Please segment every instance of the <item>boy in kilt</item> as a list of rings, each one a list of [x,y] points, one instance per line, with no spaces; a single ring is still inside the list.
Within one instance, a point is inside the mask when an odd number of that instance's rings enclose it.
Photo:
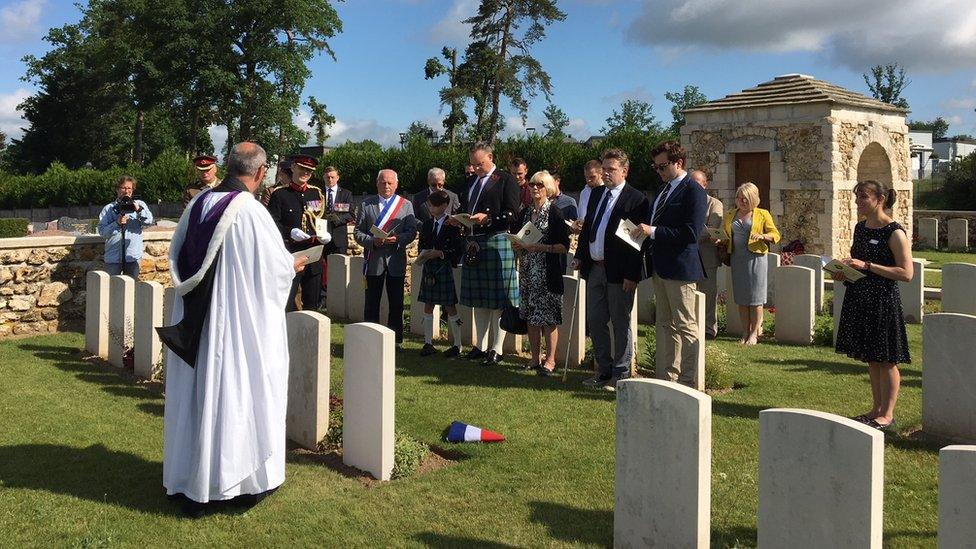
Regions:
[[[433,343],[433,311],[435,306],[440,305],[448,314],[448,322],[452,326],[453,346],[444,352],[444,357],[455,357],[461,353],[461,320],[456,308],[457,298],[452,267],[457,264],[464,242],[459,228],[446,223],[448,218],[447,210],[451,202],[450,196],[443,190],[431,192],[425,203],[432,217],[426,220],[421,228],[419,244],[419,257],[424,261],[422,279],[413,283],[421,283],[418,300],[424,304],[424,313],[423,322],[425,343],[420,353],[421,356],[429,356],[438,352]]]
[[[470,148],[469,161],[475,172],[469,179],[466,188],[460,196],[462,212],[469,214],[473,224],[464,257],[460,293],[460,304],[472,307],[477,330],[476,345],[464,358],[481,361],[484,366],[496,365],[501,362],[505,333],[500,327],[501,311],[508,306],[519,307],[519,296],[515,254],[506,235],[519,208],[519,189],[513,175],[495,168],[492,146],[481,141]],[[452,218],[451,223],[459,223]]]

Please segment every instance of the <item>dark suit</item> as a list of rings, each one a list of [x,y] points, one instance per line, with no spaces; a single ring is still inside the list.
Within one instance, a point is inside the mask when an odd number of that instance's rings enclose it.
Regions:
[[[446,260],[453,266],[458,264],[464,251],[464,240],[459,228],[449,225],[445,223],[437,235],[433,234],[434,222],[433,218],[429,217],[422,225],[419,234],[419,241],[418,250],[436,250],[444,252]]]
[[[474,234],[478,235],[509,231],[520,208],[519,195],[519,187],[512,175],[496,168],[484,184],[479,196],[474,196],[477,192],[476,186],[480,179],[478,176],[472,176],[466,183],[464,191],[459,195],[461,212],[473,214],[482,213],[487,213],[491,221],[488,225],[475,227]]]
[[[698,242],[705,223],[707,200],[705,190],[687,175],[666,195],[670,182],[661,189],[651,206],[651,211],[645,222],[653,227],[653,239],[644,240],[647,271],[652,275],[656,306],[656,350],[655,363],[658,378],[670,380],[694,387],[697,367],[696,350],[698,344],[697,323],[706,321],[697,318],[695,303],[696,282],[705,276]]]
[[[431,192],[429,185],[417,193],[412,196],[412,203],[415,215],[419,224],[424,223],[432,218],[426,204],[427,200]],[[460,201],[457,194],[445,188],[444,191],[448,194],[450,201],[446,213],[449,215],[457,214],[460,209]]]
[[[313,185],[308,185],[306,191],[300,191],[288,184],[273,189],[267,207],[278,228],[288,250],[294,252],[317,245],[317,241],[305,240],[296,242],[291,237],[291,230],[297,228],[310,236],[315,236],[315,220],[323,215],[325,204],[321,189]],[[286,308],[290,312],[296,310],[295,298],[300,289],[303,310],[317,310],[320,303],[322,285],[321,281],[324,270],[320,261],[306,266],[302,272],[296,274]]]
[[[348,244],[348,225],[354,221],[352,206],[352,192],[337,185],[332,209],[326,207],[325,214],[328,219],[330,233],[332,237],[330,244],[326,246],[323,255],[323,259],[332,253],[347,254]],[[327,205],[329,188],[323,186],[322,190]],[[337,205],[346,205],[345,211],[335,211],[344,207]]]
[[[586,280],[587,321],[600,378],[604,380],[627,377],[633,357],[636,334],[631,329],[631,316],[635,295],[634,291],[627,292],[623,290],[624,279],[636,283],[642,279],[641,252],[614,235],[622,218],[638,224],[647,219],[649,204],[647,198],[642,191],[625,184],[611,205],[609,196],[613,191],[607,187],[594,189],[589,201],[582,231],[579,236],[575,258],[580,261],[581,276]],[[597,233],[603,219],[607,219],[603,239],[603,258],[598,260],[592,257],[591,246],[598,247],[596,241],[590,242],[591,234]],[[613,329],[614,351],[611,355],[611,322]]]

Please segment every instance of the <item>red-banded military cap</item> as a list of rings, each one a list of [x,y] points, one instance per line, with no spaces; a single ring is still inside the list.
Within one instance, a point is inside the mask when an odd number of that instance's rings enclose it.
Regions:
[[[314,171],[318,165],[318,161],[314,157],[307,155],[303,155],[295,155],[291,157],[292,164],[302,167],[311,171]]]
[[[217,163],[217,158],[211,155],[205,155],[199,155],[193,159],[193,163],[198,170],[203,171],[209,170],[213,166]]]

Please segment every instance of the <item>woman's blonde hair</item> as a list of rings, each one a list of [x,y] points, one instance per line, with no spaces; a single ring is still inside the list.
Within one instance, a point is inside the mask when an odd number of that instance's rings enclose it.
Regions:
[[[543,183],[547,197],[552,198],[556,193],[556,187],[554,177],[546,170],[542,170],[535,173],[530,179],[530,183],[534,183],[539,182]]]
[[[759,190],[757,186],[751,182],[745,182],[736,189],[736,198],[741,194],[746,199],[750,209],[754,209],[759,206],[760,201]]]

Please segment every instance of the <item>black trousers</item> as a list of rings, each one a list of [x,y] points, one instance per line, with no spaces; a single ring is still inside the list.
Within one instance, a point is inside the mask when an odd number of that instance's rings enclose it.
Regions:
[[[389,304],[389,314],[386,325],[395,332],[396,342],[401,344],[403,340],[403,308],[405,276],[381,275],[366,275],[366,282],[364,320],[367,322],[380,323],[379,315],[384,285],[385,285]]]
[[[323,270],[317,265],[310,265],[305,269],[296,275],[293,281],[286,308],[286,312],[292,312],[298,310],[295,299],[299,289],[301,290],[302,310],[317,311],[320,305],[322,284],[321,279]]]

